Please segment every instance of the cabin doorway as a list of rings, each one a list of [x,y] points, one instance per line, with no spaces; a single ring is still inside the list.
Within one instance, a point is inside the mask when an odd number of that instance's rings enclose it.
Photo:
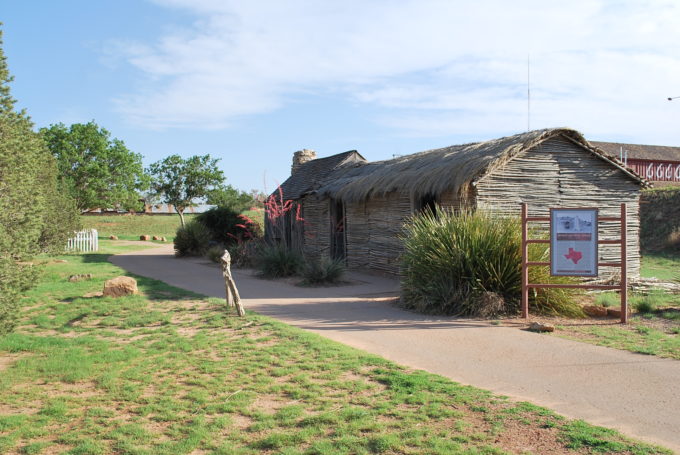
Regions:
[[[428,193],[420,197],[417,201],[415,205],[415,213],[431,212],[437,218],[437,208],[438,202],[436,196]]]
[[[335,199],[330,199],[330,226],[331,230],[330,234],[331,240],[330,251],[330,255],[333,260],[343,261],[344,262],[346,258],[345,225],[345,208],[343,202]]]

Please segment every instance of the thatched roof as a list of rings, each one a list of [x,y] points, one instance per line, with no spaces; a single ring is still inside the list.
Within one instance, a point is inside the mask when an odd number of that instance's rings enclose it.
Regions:
[[[629,159],[653,160],[668,161],[676,161],[680,162],[680,147],[663,146],[636,144],[631,144],[608,142],[590,141],[591,144],[607,153],[619,157],[621,149],[626,152]]]
[[[459,190],[465,183],[474,183],[495,168],[502,165],[521,152],[537,146],[551,138],[562,137],[579,145],[591,153],[619,168],[632,179],[644,185],[645,181],[631,170],[627,168],[618,160],[591,146],[579,132],[569,128],[556,128],[532,131],[512,136],[481,142],[454,146],[426,151],[389,160],[368,163],[358,166],[339,168],[327,174],[315,192],[320,196],[328,196],[341,199],[349,202],[363,200],[370,197],[378,197],[395,191],[408,193],[412,198],[428,194],[438,195],[448,190]]]
[[[365,158],[359,154],[356,150],[346,152],[323,158],[314,159],[300,165],[294,173],[280,186],[283,193],[284,199],[298,199],[318,188],[321,182],[325,181],[331,172],[345,167],[367,162]],[[277,189],[274,193],[278,193]]]

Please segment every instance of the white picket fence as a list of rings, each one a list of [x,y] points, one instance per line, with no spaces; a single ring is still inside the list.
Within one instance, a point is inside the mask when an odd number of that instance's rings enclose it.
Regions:
[[[98,251],[98,233],[96,229],[77,231],[75,237],[68,239],[67,249],[68,251],[81,252],[93,252]]]

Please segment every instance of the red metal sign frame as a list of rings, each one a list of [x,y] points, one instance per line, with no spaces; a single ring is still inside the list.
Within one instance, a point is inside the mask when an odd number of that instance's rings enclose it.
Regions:
[[[529,217],[527,203],[521,203],[522,234],[522,247],[521,284],[522,292],[521,301],[522,317],[526,319],[529,315],[528,302],[528,289],[533,288],[567,288],[613,290],[619,290],[621,303],[621,323],[628,323],[627,280],[627,212],[626,204],[621,204],[620,217],[599,217],[598,221],[608,221],[619,222],[621,227],[621,234],[619,239],[604,240],[598,239],[598,245],[607,244],[619,244],[621,251],[620,262],[598,262],[598,266],[613,267],[621,267],[621,279],[619,285],[559,284],[535,283],[529,283],[528,270],[529,266],[551,266],[551,262],[530,262],[528,256],[528,245],[535,243],[551,244],[549,239],[528,239],[528,222],[550,222],[552,218],[548,216],[540,217]]]

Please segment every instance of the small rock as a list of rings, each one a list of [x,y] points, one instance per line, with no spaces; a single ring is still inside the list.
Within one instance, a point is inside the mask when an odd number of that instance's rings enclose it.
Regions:
[[[619,318],[621,317],[622,313],[620,308],[617,309],[613,308],[607,308],[607,315],[608,317]]]
[[[109,239],[112,240],[119,240],[119,238],[115,235],[110,235]]]
[[[92,292],[84,294],[83,297],[86,298],[101,297],[103,296],[103,292],[99,291],[94,291],[96,292]]]
[[[167,241],[166,237],[162,237],[161,236],[160,241],[164,242],[168,242]]]
[[[66,260],[60,259],[59,259],[52,261],[55,263],[68,263],[68,261]]]
[[[545,324],[537,322],[532,322],[529,328],[530,331],[539,332],[554,332],[555,328],[553,325]]]
[[[117,297],[135,294],[138,293],[137,283],[135,279],[125,276],[120,276],[106,281],[104,286],[103,293],[104,296]]]
[[[93,278],[93,276],[90,272],[86,274],[80,274],[72,275],[69,277],[69,281],[72,282],[77,282],[87,280],[89,280]]]
[[[141,241],[148,241],[150,240],[150,236],[148,235],[141,235],[140,238]]]
[[[160,237],[159,236],[155,236],[155,234],[152,238],[152,240],[156,241],[160,240]]]
[[[606,307],[594,305],[587,305],[583,307],[583,311],[589,316],[594,317],[606,317],[608,312]]]

